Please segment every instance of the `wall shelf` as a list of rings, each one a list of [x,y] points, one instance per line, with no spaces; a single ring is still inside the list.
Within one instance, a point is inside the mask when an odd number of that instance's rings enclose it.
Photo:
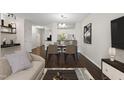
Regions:
[[[15,27],[3,26],[1,25],[2,28],[5,28],[16,29]]]
[[[9,44],[1,45],[1,48],[6,48],[11,47],[20,46],[20,43],[15,43],[13,44]]]
[[[8,31],[1,31],[1,33],[10,34],[16,34],[16,28],[14,27],[12,27],[0,25],[2,29],[8,29]]]
[[[15,34],[17,33],[7,32],[1,31],[1,33],[10,34]]]

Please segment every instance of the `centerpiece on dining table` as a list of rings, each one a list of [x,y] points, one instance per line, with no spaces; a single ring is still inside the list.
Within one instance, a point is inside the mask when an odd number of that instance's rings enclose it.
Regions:
[[[63,45],[64,43],[65,38],[66,39],[65,33],[61,33],[58,37],[59,44]]]

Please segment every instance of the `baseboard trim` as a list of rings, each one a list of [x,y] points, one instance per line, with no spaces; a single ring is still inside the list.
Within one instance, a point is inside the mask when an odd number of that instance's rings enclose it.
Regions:
[[[101,69],[97,64],[84,54],[80,53],[81,54],[83,58],[82,59],[82,65],[83,65],[87,68],[89,72],[93,77],[94,79],[98,80],[102,80],[101,74],[102,75]]]
[[[82,53],[80,54],[84,56],[88,59],[88,60],[98,67],[100,70],[101,68],[101,66],[100,66],[92,60],[86,55]]]

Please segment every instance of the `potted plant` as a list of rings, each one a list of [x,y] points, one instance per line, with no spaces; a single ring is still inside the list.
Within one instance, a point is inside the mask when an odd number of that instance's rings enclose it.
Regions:
[[[60,44],[64,44],[64,40],[66,39],[65,33],[63,33],[59,35],[59,38]]]

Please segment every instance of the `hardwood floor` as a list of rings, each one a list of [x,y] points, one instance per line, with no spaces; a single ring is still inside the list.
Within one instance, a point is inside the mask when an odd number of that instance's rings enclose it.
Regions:
[[[85,68],[86,67],[90,73],[94,78],[94,79],[98,80],[102,80],[102,72],[100,68],[99,68],[88,59],[84,56],[82,54],[81,56],[82,66],[83,64]]]
[[[65,63],[64,54],[60,54],[59,61],[57,61],[57,56],[53,55],[49,61],[49,62],[46,61],[46,68],[75,68],[78,67],[79,68],[79,67],[83,67],[83,65],[81,65],[81,60],[79,59],[79,61],[76,61],[73,59],[73,56],[68,55],[68,57],[67,56],[66,63]],[[81,58],[79,57],[79,58]],[[79,55],[80,56],[80,55]]]
[[[82,54],[78,53],[79,60],[76,62],[74,60],[72,56],[68,56],[66,61],[66,65],[64,59],[64,54],[60,54],[59,63],[58,65],[57,58],[56,56],[52,56],[49,62],[46,61],[46,66],[44,67],[49,68],[83,68],[83,67],[87,68],[90,73],[94,78],[94,79],[98,80],[102,80],[102,72],[100,68],[99,68],[88,59],[84,56]],[[45,57],[45,53],[41,48],[40,52],[41,50],[43,54],[40,56]],[[37,54],[36,51],[35,54]]]

